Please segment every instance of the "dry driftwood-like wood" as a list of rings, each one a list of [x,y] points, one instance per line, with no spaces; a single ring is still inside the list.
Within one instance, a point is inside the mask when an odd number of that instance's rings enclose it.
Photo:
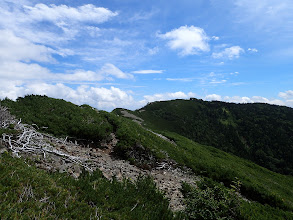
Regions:
[[[59,150],[54,147],[55,144],[64,144],[62,145],[71,144],[67,140],[67,136],[65,139],[59,138],[54,137],[48,134],[43,134],[37,131],[35,127],[22,123],[21,120],[22,119],[18,120],[13,117],[8,110],[8,108],[0,106],[0,128],[7,129],[11,124],[15,131],[16,130],[18,134],[14,135],[3,133],[2,136],[2,141],[11,151],[15,156],[20,157],[20,153],[30,153],[43,154],[44,158],[49,154],[53,154],[63,158],[69,162],[76,163],[83,167],[89,171],[93,170],[85,164],[80,158],[65,153]]]
[[[0,128],[4,128],[4,129],[9,127],[10,124],[14,124],[16,123],[15,118],[9,113],[11,112],[9,112],[7,107],[4,107],[0,105]]]

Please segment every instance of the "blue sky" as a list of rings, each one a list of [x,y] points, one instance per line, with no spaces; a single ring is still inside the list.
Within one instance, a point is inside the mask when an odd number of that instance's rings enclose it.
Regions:
[[[53,1],[1,0],[0,8],[0,98],[8,97],[12,99],[29,94],[40,94],[63,99],[79,104],[89,104],[94,107],[109,111],[117,107],[137,109],[152,101],[194,97],[206,100],[218,100],[230,102],[245,103],[262,102],[293,107],[293,0],[184,0],[178,1],[90,0],[76,1],[68,0]]]

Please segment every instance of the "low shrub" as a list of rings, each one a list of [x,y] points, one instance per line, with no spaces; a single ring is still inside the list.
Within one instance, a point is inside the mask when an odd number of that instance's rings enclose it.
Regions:
[[[214,182],[210,179],[207,178],[198,183],[196,187],[185,184],[183,184],[182,191],[185,197],[187,207],[186,208],[185,213],[189,219],[238,219],[240,216],[240,200],[238,192],[239,192],[240,182],[236,180],[231,189],[227,189],[222,185]]]

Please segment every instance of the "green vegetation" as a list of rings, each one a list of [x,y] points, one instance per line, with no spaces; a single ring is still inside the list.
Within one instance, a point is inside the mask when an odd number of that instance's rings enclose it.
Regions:
[[[201,210],[204,216],[209,212],[215,218],[220,219],[224,216],[228,218],[247,219],[268,219],[272,216],[276,219],[293,219],[293,177],[279,174],[216,148],[197,143],[176,133],[168,131],[157,131],[177,143],[173,145],[145,129],[137,123],[114,114],[96,110],[86,105],[77,106],[67,102],[42,96],[27,96],[16,101],[4,100],[2,104],[8,106],[13,114],[27,123],[36,124],[41,130],[43,125],[49,128],[43,130],[57,135],[68,136],[78,139],[85,139],[89,142],[97,143],[107,138],[110,132],[114,133],[119,141],[114,150],[115,155],[124,158],[141,167],[149,170],[155,163],[168,158],[177,162],[179,166],[190,168],[195,174],[210,178],[201,183],[198,188],[184,186],[183,191],[186,199],[187,209],[173,218],[186,218],[192,219]],[[85,174],[77,181],[62,174],[50,174],[24,165],[22,160],[11,158],[5,155],[0,162],[0,191],[0,210],[5,209],[4,214],[9,210],[8,215],[18,218],[21,211],[31,218],[35,215],[47,218],[73,218],[77,216],[94,216],[96,211],[105,218],[122,219],[146,219],[171,219],[173,214],[168,208],[168,203],[157,190],[151,180],[140,178],[135,184],[127,181],[120,183],[115,180],[109,181],[103,178],[101,173],[97,171],[92,175]],[[232,127],[238,129],[240,123],[227,107],[222,112],[230,112],[230,117],[220,119],[219,124],[229,127],[233,133]],[[241,195],[254,202],[239,202],[232,192],[235,176],[241,183],[240,191]],[[21,193],[32,188],[35,197],[28,197],[27,202],[32,201],[29,206],[17,202]],[[64,207],[66,198],[70,198],[67,202],[79,201],[77,209],[74,204],[70,204],[69,215]],[[162,119],[162,127],[170,128],[174,123],[172,114],[169,121]],[[45,197],[49,197],[51,202],[44,205],[41,201]],[[208,131],[208,126],[202,125],[202,134]],[[147,121],[148,127],[159,128]],[[138,116],[144,112],[135,112]],[[177,117],[179,127],[181,119]],[[226,208],[231,207],[232,213]],[[152,115],[145,110],[145,115],[149,114]],[[221,211],[214,207],[221,207]],[[189,121],[186,117],[186,126]],[[119,109],[114,112],[119,114]],[[48,211],[43,210],[45,206]],[[56,204],[51,206],[47,204]],[[211,140],[215,137],[211,136]]]
[[[100,111],[97,114],[97,110],[87,105],[78,106],[66,101],[57,99],[49,98],[45,96],[30,95],[23,98],[18,98],[16,102],[6,99],[0,102],[3,105],[9,107],[11,114],[15,115],[17,118],[21,118],[26,124],[34,124],[42,131],[58,136],[69,136],[83,144],[97,143],[108,137],[113,128],[105,116],[108,112]]]
[[[141,145],[148,149],[159,158],[163,158],[167,155],[172,159],[176,161],[179,165],[188,167],[192,169],[194,173],[200,175],[208,177],[215,181],[224,183],[224,185],[229,187],[237,177],[242,183],[240,190],[242,194],[249,199],[260,202],[247,205],[242,203],[241,207],[249,207],[250,212],[261,212],[265,210],[274,213],[285,213],[283,210],[293,210],[293,186],[292,188],[293,177],[279,174],[268,170],[247,160],[231,155],[213,147],[199,144],[191,140],[172,132],[159,132],[176,142],[177,146],[167,142],[144,129],[140,125],[125,119],[119,128],[117,133],[118,137],[121,141],[116,150],[123,153],[124,158],[131,158],[132,153],[126,153],[136,151],[140,148],[136,147]],[[287,214],[293,218],[292,212],[288,212]],[[267,204],[268,206],[260,204]],[[281,214],[277,216],[283,216]]]
[[[0,158],[0,213],[1,219],[32,219],[36,218],[47,219],[96,219],[100,217],[99,219],[167,219],[180,219],[179,213],[177,217],[168,209],[168,202],[156,188],[154,182],[149,178],[139,178],[135,183],[125,180],[119,183],[115,178],[111,181],[104,178],[100,171],[96,171],[91,175],[85,173],[77,180],[63,174],[55,173],[48,173],[33,166],[28,166],[22,159],[12,158],[9,154],[5,153]]]
[[[262,205],[258,203],[254,202],[243,202],[241,205],[240,213],[241,219],[253,220],[257,219],[266,220],[273,220],[271,219],[278,220],[289,220],[293,219],[293,217],[292,212],[284,211],[280,209],[276,208],[272,208],[271,206],[267,205]]]
[[[144,120],[144,126],[154,130],[175,132],[202,144],[212,146],[254,162],[273,171],[288,175],[293,175],[293,109],[288,107],[277,106],[265,104],[237,104],[220,102],[216,101],[210,102],[194,99],[189,100],[177,100],[157,102],[151,103],[139,110],[131,112]],[[118,109],[113,112],[120,115],[120,110]]]
[[[185,212],[189,219],[229,219],[229,220],[241,218],[240,205],[241,201],[237,193],[239,191],[240,181],[235,181],[232,189],[227,189],[222,185],[214,182],[208,179],[197,184],[197,188],[186,184],[183,185],[183,192],[187,202],[187,206]]]
[[[7,134],[12,134],[13,135],[19,133],[17,131],[13,129],[8,129],[10,128],[6,129],[0,128],[0,136],[1,138],[2,134],[6,133]]]
[[[184,212],[187,219],[232,219],[255,220],[255,219],[268,220],[274,219],[279,220],[288,219],[293,219],[293,215],[292,212],[285,211],[281,209],[272,207],[268,205],[263,205],[256,202],[249,201],[245,201],[239,195],[241,183],[237,178],[233,181],[230,189],[229,189],[218,183],[208,178],[204,178],[201,182],[197,183],[197,187],[191,186],[184,183],[182,189],[186,202],[187,207]]]
[[[196,173],[211,178],[216,181],[222,182],[227,186],[233,183],[235,176],[242,182],[241,193],[248,198],[259,202],[263,204],[268,204],[274,207],[283,208],[293,210],[293,190],[292,186],[293,176],[286,176],[276,173],[270,171],[251,162],[232,155],[212,147],[202,145],[194,142],[186,138],[174,133],[165,133],[165,135],[174,140],[177,144],[177,148],[172,147],[177,150],[172,153],[168,150],[170,156],[178,162],[191,168]]]

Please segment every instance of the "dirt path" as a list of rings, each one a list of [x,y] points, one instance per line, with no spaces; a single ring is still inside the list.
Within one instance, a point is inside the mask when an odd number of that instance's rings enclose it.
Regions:
[[[192,172],[184,171],[176,166],[172,165],[171,161],[166,161],[149,170],[144,170],[133,165],[127,161],[118,159],[111,156],[111,154],[118,141],[113,133],[110,137],[111,141],[101,144],[102,149],[98,148],[94,148],[89,146],[85,147],[71,142],[66,139],[60,139],[47,134],[40,133],[33,127],[29,125],[23,124],[10,115],[6,108],[0,108],[1,115],[5,116],[0,125],[0,128],[6,128],[9,124],[13,124],[19,135],[14,135],[3,134],[0,140],[0,144],[6,147],[0,149],[0,154],[8,150],[15,156],[20,157],[27,157],[34,161],[37,167],[50,171],[67,172],[75,178],[79,177],[82,171],[82,167],[90,171],[98,169],[101,170],[104,176],[110,180],[115,175],[119,181],[125,178],[136,180],[138,176],[142,175],[144,176],[148,175],[152,177],[160,190],[164,191],[166,196],[170,201],[170,208],[175,211],[184,209],[182,193],[180,191],[182,182],[186,182],[192,184],[200,178],[189,174]],[[131,115],[132,118],[140,122],[142,120]],[[163,139],[170,142],[166,137],[156,134]]]
[[[179,168],[173,168],[169,166],[164,167],[160,166],[151,170],[144,170],[135,166],[130,164],[128,161],[117,159],[111,156],[112,149],[116,145],[117,141],[114,134],[112,134],[112,141],[105,145],[103,149],[87,147],[82,147],[82,146],[67,142],[59,143],[54,143],[55,149],[69,155],[79,158],[79,160],[89,168],[93,170],[100,169],[106,178],[111,179],[113,175],[119,180],[126,178],[133,180],[136,180],[138,176],[143,175],[143,176],[150,175],[154,180],[160,190],[163,191],[170,202],[170,208],[175,211],[184,209],[183,196],[180,191],[182,182],[186,182],[190,184],[194,184],[194,182],[199,180],[199,178],[189,174],[189,172],[184,171]],[[36,162],[36,166],[42,169],[51,171],[64,172],[68,173],[77,179],[81,175],[82,170],[80,165],[54,154],[47,154],[45,158],[43,154],[29,153],[25,153],[21,155],[31,158]],[[47,142],[50,142],[48,138]]]

